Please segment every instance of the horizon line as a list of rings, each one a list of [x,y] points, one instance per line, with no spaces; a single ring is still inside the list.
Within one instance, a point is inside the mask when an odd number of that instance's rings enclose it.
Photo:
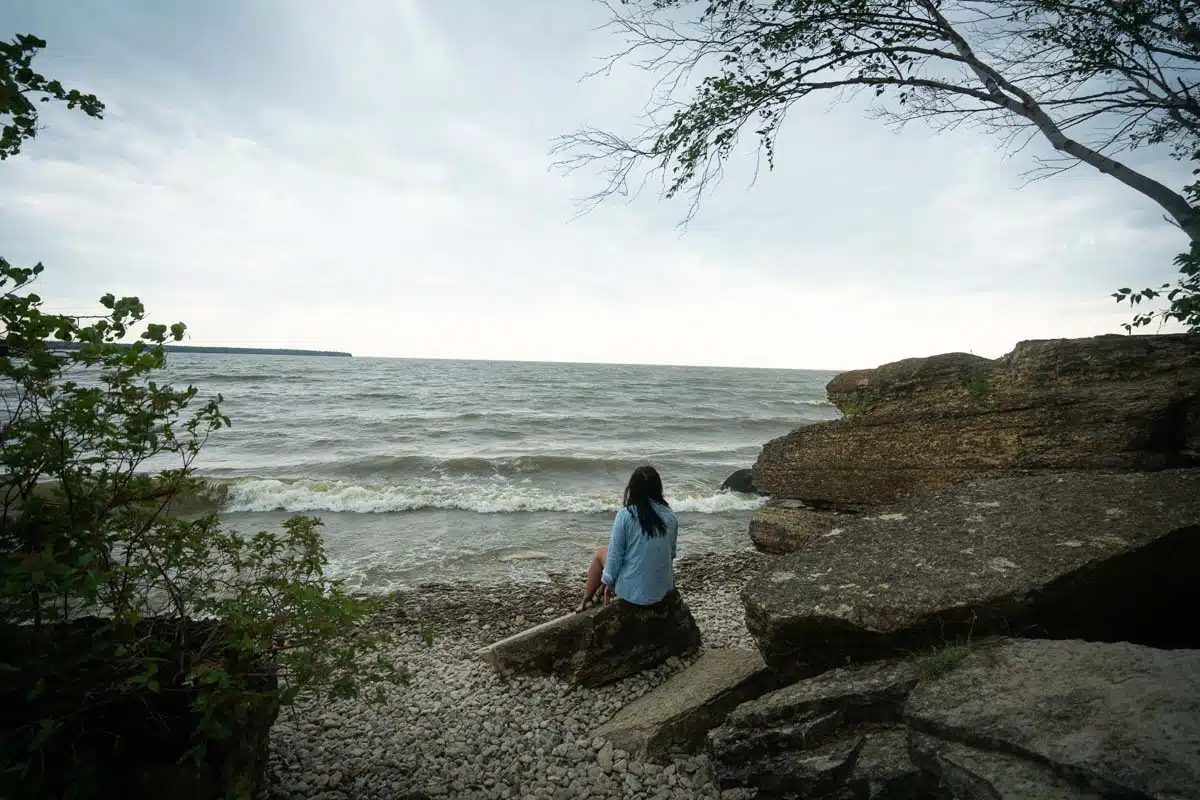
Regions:
[[[846,368],[767,366],[758,366],[719,364],[649,362],[601,361],[524,358],[497,358],[462,356],[404,356],[351,354],[354,360],[374,359],[379,360],[434,361],[524,364],[611,366],[641,366],[760,370],[767,371],[803,371],[838,373],[850,371]],[[183,345],[173,342],[172,347],[189,349],[222,347],[249,350],[309,350],[313,352],[346,352],[289,346],[238,345]]]

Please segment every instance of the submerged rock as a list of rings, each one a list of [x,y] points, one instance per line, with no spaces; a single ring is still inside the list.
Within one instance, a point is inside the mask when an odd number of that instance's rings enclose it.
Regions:
[[[556,675],[572,683],[587,686],[602,686],[663,663],[670,657],[690,654],[701,647],[701,634],[690,611],[676,590],[659,603],[645,607],[619,601],[580,613],[562,616],[521,632],[481,649],[477,654],[504,676],[538,673]]]
[[[1186,565],[1200,562],[1200,470],[1171,470],[1152,473],[1070,473],[992,480],[949,488],[845,523],[837,535],[816,537],[801,552],[780,557],[750,581],[742,592],[748,627],[769,665],[792,676],[810,675],[848,663],[875,660],[937,647],[949,640],[1000,634],[1131,642],[1164,647],[1200,647],[1200,619],[1179,609],[1200,607],[1200,583]]]
[[[809,425],[764,445],[752,477],[759,490],[777,497],[802,500],[816,506],[857,511],[898,501],[923,491],[982,478],[1071,470],[1137,471],[1200,466],[1200,338],[1190,334],[1147,336],[1119,336],[1020,342],[1012,352],[995,361],[960,353],[908,360],[839,375],[827,385],[828,398],[846,414],[846,419]]]
[[[921,683],[910,695],[905,711],[905,721],[914,732],[910,750],[918,763],[963,798],[1071,798],[1113,797],[1200,798],[1200,650],[1160,650],[1124,643],[1093,643],[1080,641],[1016,640],[976,650],[945,676]]]
[[[722,723],[729,712],[741,703],[756,698],[773,686],[773,679],[759,653],[753,650],[720,649],[706,651],[697,661],[654,690],[631,703],[594,731],[593,736],[605,739],[617,748],[642,759],[659,759],[671,752],[694,752],[703,744],[709,731]]]
[[[755,486],[753,478],[753,470],[748,468],[746,469],[740,469],[731,474],[721,485],[720,490],[725,491],[725,490],[747,494],[760,494]]]

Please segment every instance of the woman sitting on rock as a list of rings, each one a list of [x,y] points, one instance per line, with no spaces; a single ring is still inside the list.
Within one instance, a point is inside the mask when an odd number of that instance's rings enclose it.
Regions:
[[[584,598],[576,611],[582,612],[596,599],[597,593],[603,586],[602,597],[605,604],[616,598],[638,605],[650,605],[660,602],[674,587],[673,563],[677,549],[678,521],[664,498],[661,478],[653,467],[643,465],[634,471],[624,491],[623,506],[616,514],[608,547],[599,549],[589,565]]]

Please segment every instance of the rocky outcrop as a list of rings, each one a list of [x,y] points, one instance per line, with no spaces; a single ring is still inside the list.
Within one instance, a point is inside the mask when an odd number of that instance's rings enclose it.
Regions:
[[[910,749],[917,764],[964,800],[1036,798],[1200,798],[1200,650],[1163,651],[1124,643],[1109,644],[1074,641],[1013,641],[975,651],[946,675],[920,684],[908,699],[903,718],[913,732]]]
[[[607,740],[616,748],[644,760],[657,760],[673,752],[692,753],[702,746],[709,731],[722,723],[729,712],[741,703],[754,699],[773,687],[773,678],[757,650],[716,649],[707,651],[694,663],[655,689],[627,706],[593,732],[593,736]]]
[[[731,491],[746,494],[757,494],[759,493],[755,486],[753,479],[753,469],[739,469],[730,475],[722,484],[720,488],[721,491]]]
[[[1200,619],[1179,609],[1200,607],[1200,581],[1179,565],[1200,563],[1200,470],[1170,470],[1153,473],[1068,473],[982,481],[950,488],[846,522],[837,535],[813,538],[803,551],[778,558],[743,589],[747,624],[768,664],[790,677],[810,675],[838,666],[923,650],[949,640],[997,634],[1130,642],[1163,647],[1200,647]]]
[[[1200,798],[1200,650],[1161,650],[1123,643],[1041,640],[990,640],[962,648],[966,656],[947,662],[939,654],[835,669],[776,691],[737,708],[708,737],[714,773],[722,787],[755,790],[759,796],[829,800],[910,800],[938,798],[960,800],[1094,800],[1116,798]]]
[[[853,517],[829,511],[818,511],[807,507],[798,501],[781,500],[772,502],[755,512],[749,523],[749,534],[754,545],[761,553],[782,554],[798,551],[813,538],[828,535],[838,530],[838,526]]]
[[[752,788],[771,796],[817,798],[918,798],[925,787],[919,772],[908,757],[905,731],[901,725],[904,705],[918,678],[917,668],[907,661],[881,663],[853,669],[836,669],[772,693],[737,708],[708,739],[715,777],[724,788]]]
[[[555,675],[575,684],[594,687],[614,682],[662,663],[672,656],[682,656],[697,650],[701,644],[701,634],[690,611],[678,593],[674,590],[661,602],[652,606],[642,607],[622,601],[557,618],[504,639],[480,650],[477,654],[504,676],[539,673]]]
[[[827,384],[828,397],[847,415],[842,420],[809,425],[765,445],[754,468],[754,484],[762,492],[823,507],[858,510],[895,502],[926,490],[982,478],[1071,470],[1140,471],[1200,465],[1200,336],[1183,334],[1152,336],[1103,336],[1094,338],[1021,342],[1011,353],[994,361],[959,353],[901,361],[874,369],[843,373]]]

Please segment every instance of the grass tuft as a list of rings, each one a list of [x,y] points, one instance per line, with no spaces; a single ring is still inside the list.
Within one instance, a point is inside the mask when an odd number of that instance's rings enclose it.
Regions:
[[[942,647],[917,660],[918,672],[922,680],[931,680],[939,678],[948,673],[961,663],[971,652],[970,645],[955,644]]]

